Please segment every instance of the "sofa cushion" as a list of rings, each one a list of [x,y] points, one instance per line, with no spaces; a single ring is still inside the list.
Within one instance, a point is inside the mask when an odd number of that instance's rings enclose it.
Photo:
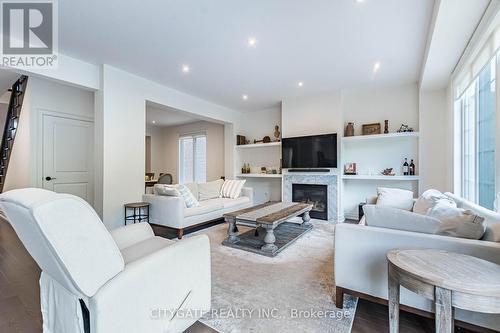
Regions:
[[[416,201],[413,208],[413,212],[424,215],[427,214],[428,210],[434,206],[438,200],[444,199],[451,200],[448,197],[439,191],[434,189],[429,189],[423,193]]]
[[[198,193],[198,184],[196,183],[187,183],[185,184],[184,184],[190,191],[196,199],[197,200],[199,200]]]
[[[198,200],[201,201],[215,198],[219,198],[220,196],[221,189],[224,182],[224,180],[220,179],[218,180],[205,183],[200,183],[196,186],[198,186]]]
[[[181,195],[178,189],[178,187],[180,186],[176,185],[156,184],[154,187],[154,192],[156,195],[171,196],[179,197]]]
[[[217,199],[212,199],[201,201],[198,206],[189,208],[185,208],[184,212],[184,216],[187,217],[196,215],[200,215],[223,209],[224,208],[223,204],[218,197]]]
[[[439,229],[441,222],[433,217],[418,214],[401,209],[391,207],[376,205],[364,205],[363,208],[366,219],[366,225],[369,226],[393,229],[431,234],[435,234]]]
[[[228,208],[237,206],[245,204],[250,203],[250,198],[243,196],[235,199],[226,198],[222,198],[219,200],[221,200],[224,207],[224,208]]]
[[[469,210],[465,211],[459,208],[455,208],[461,212],[456,215],[448,218],[441,221],[441,225],[439,230],[438,230],[437,234],[449,236],[454,237],[466,238],[471,239],[481,239],[485,232],[484,218],[480,217]]]
[[[472,211],[476,214],[484,218],[484,224],[486,228],[485,232],[482,238],[482,240],[497,242],[500,242],[500,214],[480,206],[462,198],[455,195],[448,192],[444,194],[456,202],[458,207],[468,210]]]
[[[239,197],[242,189],[246,181],[247,180],[225,180],[222,186],[221,191],[221,197],[226,198],[230,198],[234,199]]]
[[[413,198],[413,192],[408,190],[401,189],[395,188],[389,188],[379,187],[377,189],[378,197],[376,205],[402,209],[409,211],[411,211],[414,203]]]
[[[179,184],[179,192],[184,200],[184,201],[186,208],[190,208],[200,206],[200,204],[188,188],[187,186],[181,184],[180,186]]]

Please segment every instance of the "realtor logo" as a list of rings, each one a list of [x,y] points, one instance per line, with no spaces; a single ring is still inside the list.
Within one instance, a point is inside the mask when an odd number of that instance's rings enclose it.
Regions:
[[[12,1],[1,1],[2,33],[2,45],[1,45],[2,57],[1,66],[21,68],[55,68],[57,59],[57,4],[53,1],[34,1],[28,2]]]

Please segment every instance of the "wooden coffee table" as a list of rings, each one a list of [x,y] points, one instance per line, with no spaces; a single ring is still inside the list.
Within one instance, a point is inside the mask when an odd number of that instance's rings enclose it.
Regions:
[[[228,238],[222,243],[225,245],[269,256],[274,256],[307,231],[313,227],[309,224],[310,218],[309,213],[313,206],[312,204],[297,203],[269,202],[263,204],[248,208],[225,214],[224,215],[225,220],[228,224]],[[245,245],[245,243],[238,234],[237,225],[246,226],[256,228],[262,227],[265,231],[264,243],[258,250],[251,243],[255,244],[256,240],[249,240],[250,244]],[[280,246],[276,245],[276,240],[275,231],[280,225],[285,223],[292,218],[299,216],[302,215],[302,224],[291,223],[279,233],[286,238],[280,242]]]
[[[388,265],[388,276],[390,333],[399,333],[399,302],[400,286],[435,302],[435,328],[437,333],[454,333],[454,308],[459,308],[464,310],[495,314],[500,313],[500,265],[467,255],[438,250],[393,250],[387,253]]]

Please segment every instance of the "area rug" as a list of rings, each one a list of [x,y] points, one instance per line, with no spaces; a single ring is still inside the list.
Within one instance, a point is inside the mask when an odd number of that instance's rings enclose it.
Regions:
[[[314,228],[274,258],[271,258],[220,245],[227,236],[227,228],[224,223],[186,236],[187,237],[202,233],[208,235],[211,243],[212,273],[212,310],[200,321],[222,333],[250,332],[255,333],[282,332],[324,332],[339,333],[350,332],[358,300],[346,295],[342,311],[336,308],[334,302],[335,293],[333,269],[334,237],[334,224],[313,220]],[[249,228],[240,227],[241,233]]]

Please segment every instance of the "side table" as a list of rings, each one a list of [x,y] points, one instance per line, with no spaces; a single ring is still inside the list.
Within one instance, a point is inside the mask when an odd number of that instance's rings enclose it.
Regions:
[[[449,333],[454,332],[454,308],[486,313],[500,313],[500,265],[478,258],[466,255],[439,250],[432,250],[390,250],[387,255],[388,263],[389,311],[390,333],[399,332],[399,308],[400,286],[435,302],[435,327],[437,333]]]
[[[125,222],[124,220],[125,225],[127,225],[127,221],[133,221],[133,223],[140,222],[149,222],[149,208],[150,204],[145,202],[138,202],[134,203],[128,203],[124,205],[125,211]]]

